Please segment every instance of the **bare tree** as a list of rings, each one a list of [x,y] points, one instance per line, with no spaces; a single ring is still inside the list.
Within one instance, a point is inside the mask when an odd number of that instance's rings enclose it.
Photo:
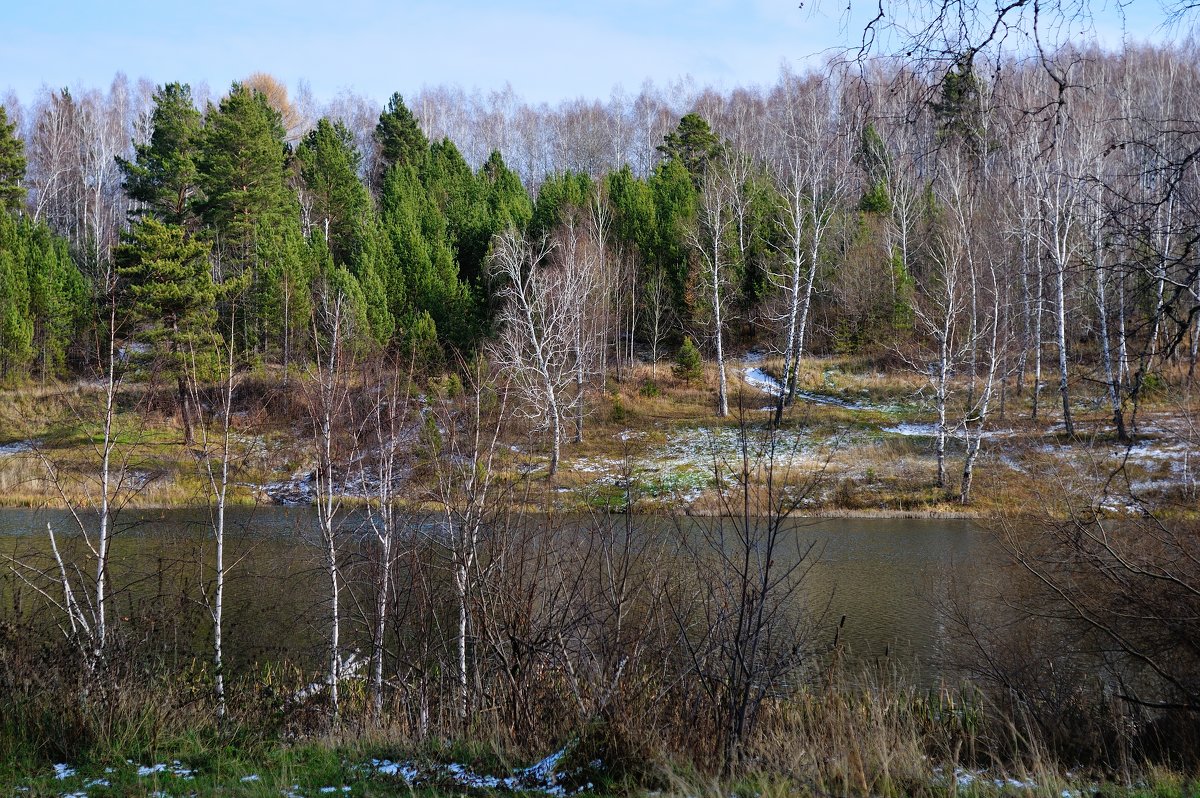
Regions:
[[[427,415],[425,439],[436,477],[435,501],[440,505],[445,527],[443,539],[449,549],[458,616],[456,647],[458,700],[457,705],[459,720],[465,721],[471,708],[468,651],[470,632],[470,602],[477,588],[481,540],[490,516],[500,505],[495,465],[500,435],[507,417],[508,384],[495,385],[491,382],[485,361],[478,359],[468,369],[469,391],[461,407],[449,403],[440,411]]]
[[[204,418],[204,403],[201,396],[200,371],[196,351],[189,352],[188,381],[198,419],[199,438],[197,454],[201,465],[210,512],[210,526],[215,546],[211,597],[206,592],[205,599],[213,625],[213,650],[214,688],[218,718],[226,715],[224,631],[224,597],[227,574],[226,557],[226,514],[229,488],[231,483],[233,398],[236,384],[235,360],[233,343],[236,330],[236,306],[229,316],[229,338],[224,341],[216,337],[216,353],[221,379],[218,418],[219,428],[215,441]],[[200,355],[206,360],[208,352]]]
[[[355,321],[349,299],[333,275],[324,278],[314,302],[311,324],[312,345],[315,357],[307,375],[314,391],[309,403],[316,453],[314,480],[318,528],[326,573],[329,581],[329,645],[326,683],[334,726],[340,722],[339,688],[344,675],[341,648],[341,597],[343,577],[339,554],[342,519],[343,490],[339,484],[339,465],[342,459],[342,435],[349,408],[349,375]]]
[[[696,569],[691,593],[668,599],[671,614],[680,628],[680,641],[691,676],[710,704],[716,725],[715,753],[727,775],[741,765],[746,741],[753,731],[765,700],[794,690],[798,673],[815,653],[811,633],[822,613],[802,604],[801,584],[816,559],[816,542],[803,543],[788,520],[819,481],[820,469],[808,474],[795,474],[786,464],[790,452],[780,433],[772,428],[760,437],[750,431],[742,418],[736,453],[721,452],[713,441],[713,466],[719,475],[731,467],[736,477],[729,491],[722,491],[719,514],[709,519],[688,519],[696,528],[678,532],[688,565]]]
[[[64,634],[77,646],[89,671],[94,674],[104,669],[106,650],[112,638],[112,597],[110,564],[118,514],[142,486],[132,466],[135,445],[119,446],[118,403],[125,369],[124,354],[119,345],[122,319],[117,302],[116,272],[111,266],[104,273],[97,330],[97,359],[100,382],[98,422],[88,406],[77,407],[74,413],[86,425],[99,423],[99,434],[93,446],[96,470],[77,472],[73,466],[56,463],[48,450],[36,445],[34,451],[59,499],[68,510],[77,536],[82,542],[91,565],[91,574],[86,574],[80,564],[64,558],[53,524],[46,525],[54,561],[53,569],[41,570],[15,559],[9,561],[19,577],[57,608],[64,617]],[[54,598],[42,583],[48,579],[61,593],[61,599]]]
[[[371,634],[370,683],[371,700],[376,722],[382,720],[385,646],[390,608],[394,599],[393,572],[398,558],[399,534],[402,521],[397,505],[403,476],[402,457],[416,437],[409,423],[413,364],[404,371],[383,352],[378,352],[364,365],[363,380],[368,396],[365,421],[360,424],[373,447],[371,456],[359,456],[359,482],[370,497],[366,510],[366,522],[379,545]]]
[[[825,238],[845,197],[848,186],[844,137],[839,134],[833,95],[827,81],[815,79],[806,83],[786,72],[781,79],[784,96],[780,117],[775,123],[780,143],[773,166],[777,192],[783,198],[777,215],[786,240],[785,261],[788,269],[782,274],[771,274],[772,282],[783,290],[785,298],[783,355],[784,363],[783,388],[776,400],[775,423],[780,424],[786,404],[794,400],[796,389],[796,374],[803,351],[816,280]]]
[[[594,331],[589,328],[587,315],[595,310],[594,272],[596,263],[594,248],[582,240],[582,229],[571,223],[552,240],[526,241],[512,229],[500,235],[493,244],[490,269],[500,285],[498,295],[504,304],[500,316],[501,336],[493,351],[499,363],[513,374],[514,385],[523,397],[517,412],[548,427],[552,447],[548,476],[556,475],[561,455],[562,426],[570,410],[576,409],[577,438],[582,436],[582,407],[584,383],[596,351]]]
[[[703,176],[699,208],[695,225],[688,232],[689,242],[702,263],[699,275],[707,300],[706,312],[709,317],[709,335],[715,355],[718,375],[718,416],[725,417],[729,412],[728,383],[726,370],[724,342],[730,294],[734,289],[729,278],[730,258],[728,239],[733,228],[734,219],[730,208],[733,193],[730,173],[722,163],[710,162]]]

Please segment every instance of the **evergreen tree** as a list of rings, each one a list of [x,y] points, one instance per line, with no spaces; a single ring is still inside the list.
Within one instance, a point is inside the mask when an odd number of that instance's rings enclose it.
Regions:
[[[188,381],[193,363],[207,361],[215,350],[213,326],[216,316],[217,289],[213,282],[208,261],[208,246],[177,225],[168,225],[148,216],[133,226],[123,243],[114,251],[114,260],[122,280],[126,303],[139,328],[138,337],[147,344],[155,371],[175,381],[178,391],[177,400],[183,423],[185,443],[191,444],[193,420],[189,398]]]
[[[673,374],[678,378],[683,380],[688,384],[695,379],[700,379],[703,375],[703,362],[699,351],[692,342],[690,336],[685,336],[672,367]]]
[[[86,281],[70,257],[65,239],[53,235],[45,224],[15,218],[0,209],[0,377],[27,374],[35,363],[41,377],[52,376],[62,370],[66,352],[87,316],[88,300]]]
[[[431,198],[412,167],[394,167],[388,174],[381,199],[381,223],[390,251],[387,255],[391,265],[381,277],[387,288],[389,312],[402,333],[424,311],[432,318],[439,334],[444,340],[461,348],[469,347],[474,330],[472,305],[469,290],[460,280],[451,245],[448,222],[438,204]]]
[[[25,177],[26,161],[24,154],[24,144],[15,134],[15,124],[8,121],[7,113],[4,106],[0,104],[0,212],[7,211],[15,214],[20,212],[24,205],[26,191],[22,183]]]
[[[155,106],[151,120],[153,130],[149,142],[135,146],[134,162],[118,157],[117,162],[124,175],[126,193],[132,199],[143,204],[141,211],[153,215],[167,224],[184,225],[194,230],[195,220],[192,206],[196,198],[198,176],[196,160],[201,130],[201,115],[195,107],[189,85],[172,82],[159,88],[154,95]]]
[[[264,96],[235,83],[232,89],[216,109],[210,108],[203,131],[198,161],[200,184],[205,196],[200,206],[204,221],[221,234],[225,244],[232,248],[232,254],[244,263],[252,253],[254,235],[260,223],[276,222],[281,218],[295,213],[295,200],[287,189],[285,178],[287,151],[280,114],[271,107]]]
[[[0,248],[0,379],[5,379],[25,371],[32,356],[32,325],[28,312],[29,298],[28,281],[23,266],[19,263],[12,250]]]
[[[300,173],[311,204],[308,212],[314,229],[322,232],[335,262],[345,265],[351,262],[362,248],[370,211],[370,194],[358,178],[362,157],[355,147],[353,136],[343,123],[323,118],[301,143],[297,151]]]
[[[709,162],[720,155],[722,148],[720,139],[711,129],[708,122],[698,114],[692,113],[683,116],[676,130],[669,133],[664,137],[664,143],[657,148],[666,160],[680,163],[692,178],[694,185],[698,187]]]
[[[864,128],[861,138],[860,149],[857,159],[863,167],[866,179],[866,187],[859,205],[860,210],[869,213],[889,213],[892,207],[888,183],[888,175],[891,159],[884,142],[873,123],[868,123]]]
[[[77,333],[89,317],[89,292],[87,282],[70,256],[66,240],[53,235],[46,225],[25,223],[25,262],[29,288],[29,313],[33,328],[34,360],[42,377],[61,374],[64,369],[66,354]]]
[[[299,224],[299,211],[295,195],[289,190],[286,182],[288,150],[280,114],[269,104],[265,96],[236,83],[217,108],[208,108],[197,161],[199,183],[204,195],[199,207],[214,244],[214,253],[220,281],[241,280],[248,285],[250,303],[240,315],[243,345],[259,351],[264,346],[269,322],[265,315],[267,302],[278,289],[269,279],[287,267],[260,261],[264,248],[285,247],[284,241]]]
[[[547,177],[540,187],[529,227],[530,233],[537,236],[548,234],[563,221],[566,208],[584,208],[595,189],[591,178],[584,173],[566,172]]]
[[[411,166],[419,168],[428,154],[429,143],[416,118],[407,107],[399,93],[393,93],[377,124],[374,135],[379,148],[379,173],[382,178],[392,166]]]
[[[248,294],[251,306],[255,307],[262,321],[262,337],[277,352],[285,371],[285,381],[293,363],[303,359],[306,353],[307,331],[311,317],[312,284],[317,267],[311,245],[304,237],[297,220],[289,218],[279,225],[262,227],[256,235],[256,258],[259,278],[251,285],[248,274],[243,275],[236,287],[231,285],[224,293],[233,302],[242,294]]]
[[[384,253],[390,253],[391,249],[379,225],[373,224],[364,237],[364,245],[349,267],[361,287],[365,304],[365,316],[370,338],[378,345],[385,346],[391,341],[396,331],[396,321],[390,310],[387,277],[387,258]]]
[[[618,171],[606,175],[607,195],[614,211],[613,230],[616,237],[636,247],[644,263],[648,262],[655,252],[657,239],[657,224],[654,192],[646,181],[636,178],[627,163]]]
[[[974,52],[966,52],[959,56],[943,78],[940,98],[931,103],[937,122],[939,139],[962,142],[972,154],[979,154],[983,141],[983,85],[974,67]]]
[[[449,242],[458,260],[460,274],[467,285],[478,285],[483,272],[483,266],[493,232],[485,185],[475,175],[455,145],[448,138],[431,146],[429,159],[420,174],[421,181],[445,219]]]
[[[655,235],[653,243],[653,260],[669,283],[677,312],[682,320],[691,317],[695,299],[690,293],[690,254],[686,239],[687,232],[694,223],[698,204],[697,194],[689,174],[680,161],[672,159],[661,163],[655,170],[649,182],[655,205]]]
[[[489,216],[488,225],[488,235],[489,243],[492,236],[509,228],[524,229],[529,225],[533,215],[533,207],[529,196],[516,172],[508,168],[499,152],[494,150],[485,164],[481,167],[478,177],[486,196]]]

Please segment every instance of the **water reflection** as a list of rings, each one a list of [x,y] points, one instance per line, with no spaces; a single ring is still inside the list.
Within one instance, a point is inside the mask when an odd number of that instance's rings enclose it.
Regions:
[[[813,543],[817,562],[806,578],[805,595],[816,613],[828,609],[828,635],[839,618],[846,616],[842,636],[854,660],[873,661],[887,656],[926,681],[935,676],[931,668],[942,637],[933,608],[950,574],[966,576],[987,560],[988,533],[973,522],[959,519],[840,519],[792,520],[797,551]],[[315,545],[315,514],[308,508],[259,507],[231,509],[227,524],[232,571],[227,586],[226,621],[233,666],[248,666],[282,655],[302,660],[322,657],[324,581]],[[127,617],[150,617],[154,637],[167,657],[182,658],[206,652],[210,633],[202,587],[209,580],[212,547],[206,510],[124,512],[114,547],[113,580],[126,588],[118,593],[118,612]],[[0,554],[46,565],[46,523],[51,523],[65,537],[75,523],[63,512],[0,509]],[[4,613],[14,612],[14,601],[28,605],[30,598],[11,574],[4,575]],[[85,556],[78,540],[62,539],[67,558]],[[350,515],[343,521],[347,530],[366,534],[361,517]],[[645,535],[664,530],[662,521],[639,520]],[[436,534],[436,521],[428,521],[425,532]],[[565,519],[564,526],[583,524],[583,519]]]

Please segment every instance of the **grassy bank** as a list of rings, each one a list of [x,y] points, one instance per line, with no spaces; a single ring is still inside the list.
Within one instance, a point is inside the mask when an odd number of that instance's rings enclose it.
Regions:
[[[1035,506],[1057,513],[1045,492],[1085,496],[1111,490],[1110,474],[1119,469],[1131,495],[1166,514],[1195,513],[1197,484],[1186,463],[1200,453],[1195,431],[1196,408],[1187,393],[1164,389],[1149,395],[1139,410],[1138,436],[1131,448],[1116,441],[1102,399],[1077,390],[1076,438],[1065,440],[1053,416],[1031,421],[1029,392],[1010,385],[988,420],[969,505],[959,499],[964,444],[956,431],[948,438],[945,487],[937,488],[936,425],[924,380],[910,373],[878,371],[872,363],[845,358],[807,359],[798,377],[799,397],[775,435],[771,459],[758,458],[755,474],[764,483],[769,465],[773,480],[784,489],[806,487],[803,511],[815,515],[878,515],[902,517],[971,517]],[[515,416],[506,420],[492,466],[509,482],[532,480],[539,486],[526,495],[536,505],[564,510],[683,510],[706,515],[719,504],[724,477],[736,470],[742,435],[756,447],[770,435],[770,377],[780,371],[780,364],[766,357],[730,363],[733,413],[724,419],[714,415],[714,367],[703,382],[677,380],[666,366],[641,366],[590,395],[581,441],[568,424],[561,468],[553,480],[546,480],[549,446],[545,431]],[[0,392],[0,448],[0,502],[0,506],[35,506],[85,502],[97,479],[98,385],[25,386]],[[235,477],[229,500],[236,504],[270,503],[280,499],[280,485],[303,480],[316,467],[311,415],[297,377],[286,391],[278,374],[247,375],[239,386],[231,445]],[[129,385],[118,395],[116,462],[125,480],[124,503],[136,507],[202,506],[208,499],[196,444],[185,446],[168,398],[141,385]],[[424,457],[419,415],[411,414],[403,499],[413,509],[430,504],[437,483]],[[410,391],[429,407],[454,400],[462,381],[439,377],[414,383]],[[1127,497],[1107,504],[1110,513],[1134,512]],[[349,461],[371,452],[365,440]]]
[[[503,795],[661,796],[665,798],[826,798],[830,796],[951,798],[1189,798],[1200,793],[1200,781],[1184,772],[1145,761],[1129,761],[1117,772],[1058,761],[1031,730],[1019,728],[970,690],[921,691],[862,675],[804,689],[774,704],[748,748],[744,766],[724,777],[708,769],[704,752],[675,749],[650,732],[599,721],[538,745],[520,743],[479,716],[455,737],[418,738],[353,713],[337,729],[278,732],[278,717],[256,717],[244,707],[219,723],[196,704],[181,710],[175,690],[132,688],[123,698],[120,718],[107,714],[108,736],[82,740],[36,741],[39,730],[26,715],[9,716],[1,727],[0,794],[36,796],[282,796]]]

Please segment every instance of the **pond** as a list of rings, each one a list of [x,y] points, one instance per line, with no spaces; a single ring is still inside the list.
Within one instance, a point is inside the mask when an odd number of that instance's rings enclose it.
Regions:
[[[789,552],[814,544],[814,564],[805,579],[805,593],[815,612],[824,612],[823,640],[832,639],[833,627],[844,615],[841,637],[854,661],[871,662],[886,657],[924,682],[936,678],[935,664],[945,636],[933,607],[951,575],[965,576],[989,559],[990,535],[975,522],[959,519],[856,518],[794,519],[787,522],[796,544]],[[324,654],[326,578],[316,537],[316,514],[311,508],[267,507],[231,509],[227,523],[227,562],[231,567],[227,585],[225,617],[228,658],[233,668],[255,667],[280,657],[316,665]],[[192,657],[206,657],[211,633],[203,587],[211,580],[212,541],[207,510],[127,511],[119,516],[111,566],[116,611],[121,618],[140,618],[139,631],[166,659],[184,663]],[[78,536],[69,534],[75,522],[60,511],[0,510],[0,587],[3,599],[0,616],[30,617],[41,602],[8,567],[50,569],[47,523],[54,525],[66,560],[87,564],[87,554]],[[368,633],[365,613],[370,606],[361,544],[347,551],[351,589],[347,612],[350,638],[365,642]],[[559,517],[556,534],[584,534],[587,518]],[[370,541],[359,517],[344,517],[347,541]],[[637,520],[640,534],[656,535],[678,528],[647,517]],[[419,537],[429,542],[441,533],[435,520],[417,525]]]

